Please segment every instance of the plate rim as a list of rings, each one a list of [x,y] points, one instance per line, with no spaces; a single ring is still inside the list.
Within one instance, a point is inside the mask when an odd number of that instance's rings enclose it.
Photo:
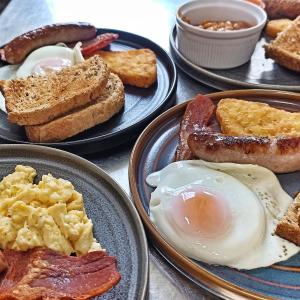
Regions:
[[[89,143],[105,141],[126,133],[138,128],[144,124],[149,124],[149,121],[153,119],[168,103],[168,102],[172,102],[172,99],[176,93],[178,77],[177,69],[174,61],[172,57],[162,46],[146,37],[130,32],[117,29],[109,28],[101,28],[97,27],[97,32],[103,32],[101,31],[117,33],[121,35],[129,35],[133,40],[139,39],[143,40],[143,44],[151,44],[158,49],[163,54],[164,58],[168,58],[168,61],[164,60],[164,61],[168,66],[168,70],[171,70],[172,76],[173,77],[169,77],[169,89],[162,102],[159,106],[144,118],[138,122],[127,127],[117,132],[113,133],[108,133],[104,135],[100,136],[91,137],[86,139],[82,139],[74,141],[69,141],[53,142],[45,143],[47,142],[38,143],[27,141],[22,141],[10,138],[0,137],[0,140],[13,143],[18,143],[26,145],[36,145],[54,147],[63,147],[84,146],[89,144]],[[105,150],[115,147],[108,147],[102,148]],[[122,41],[122,37],[120,37],[119,41]],[[97,151],[101,151],[102,149],[98,149]],[[122,142],[117,145],[123,144]],[[118,40],[115,41],[118,43]],[[152,50],[152,48],[148,48]]]
[[[214,73],[202,67],[198,66],[191,62],[181,54],[176,45],[175,36],[177,36],[177,31],[176,24],[174,24],[170,32],[169,37],[169,41],[171,49],[187,66],[192,68],[194,71],[198,72],[203,75],[215,80],[219,80],[221,83],[226,84],[232,85],[238,88],[243,87],[249,89],[256,89],[260,88],[261,89],[280,90],[284,90],[292,92],[300,92],[300,86],[279,85],[269,84],[259,84],[241,81],[221,76]],[[184,68],[180,68],[182,71],[194,79],[198,81],[202,82],[201,79],[198,79],[191,75]],[[232,69],[228,69],[229,71]],[[176,61],[173,57],[172,58]]]
[[[135,179],[137,176],[136,170],[138,170],[139,159],[144,151],[144,145],[147,145],[148,138],[158,125],[171,118],[185,109],[190,100],[188,100],[172,107],[156,118],[146,127],[137,140],[131,153],[128,172],[129,176],[129,184],[132,198],[144,225],[146,231],[158,252],[163,253],[163,258],[170,262],[178,270],[190,280],[190,275],[197,284],[212,293],[226,299],[252,299],[261,300],[270,299],[274,300],[274,298],[242,288],[223,279],[213,274],[192,262],[193,261],[181,254],[163,238],[159,232],[152,223],[148,214],[144,208],[138,190],[138,185]],[[233,97],[233,93],[236,97],[249,96],[269,96],[276,95],[282,97],[282,99],[288,99],[300,102],[300,93],[296,93],[287,91],[256,89],[247,89],[243,90],[232,90],[210,93],[206,96],[213,98],[220,98]]]
[[[10,150],[15,150],[33,153],[39,153],[45,155],[49,153],[55,156],[62,158],[67,158],[78,164],[78,166],[82,166],[90,170],[104,180],[119,194],[122,199],[123,203],[130,212],[132,218],[131,220],[135,225],[136,233],[140,240],[139,246],[143,249],[141,254],[142,260],[140,263],[143,264],[142,268],[143,272],[138,277],[141,283],[141,287],[138,291],[139,295],[142,299],[146,299],[148,289],[149,273],[149,254],[147,240],[143,224],[133,202],[129,196],[123,188],[119,185],[115,179],[110,176],[107,172],[95,164],[91,162],[86,159],[72,153],[62,150],[39,145],[11,144],[2,144],[0,147],[0,152],[3,150],[9,151]]]

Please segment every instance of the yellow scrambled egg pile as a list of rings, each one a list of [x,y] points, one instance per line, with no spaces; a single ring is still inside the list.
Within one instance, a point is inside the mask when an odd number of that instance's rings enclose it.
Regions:
[[[40,246],[45,246],[56,251],[69,255],[72,253],[79,255],[101,248],[93,237],[93,226],[91,220],[89,220],[84,210],[83,200],[82,195],[75,190],[73,185],[69,181],[59,178],[55,178],[50,174],[42,176],[42,180],[37,184],[32,184],[36,174],[36,170],[28,166],[17,165],[14,173],[7,175],[0,183],[0,249],[6,248],[25,251],[32,248]]]

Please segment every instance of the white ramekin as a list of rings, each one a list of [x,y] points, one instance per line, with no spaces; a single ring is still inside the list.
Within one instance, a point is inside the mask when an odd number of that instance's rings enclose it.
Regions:
[[[245,63],[250,59],[267,19],[267,16],[264,10],[258,6],[243,0],[198,0],[185,3],[177,10],[176,21],[178,44],[178,48],[182,55],[196,65],[203,67],[215,69],[226,69],[236,67]],[[235,31],[224,31],[220,32],[216,31],[205,30],[182,21],[182,17],[186,17],[192,24],[199,24],[203,21],[208,20],[225,21],[223,20],[238,21],[244,21],[254,26],[249,28]]]

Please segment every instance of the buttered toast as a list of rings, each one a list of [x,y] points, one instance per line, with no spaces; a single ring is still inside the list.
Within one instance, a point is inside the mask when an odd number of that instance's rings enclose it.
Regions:
[[[298,16],[287,28],[278,35],[276,39],[269,44],[265,45],[266,57],[274,59],[277,63],[289,69],[300,72],[300,16]]]
[[[104,122],[111,118],[112,116],[120,111],[124,105],[124,87],[119,77],[114,74],[110,74],[107,84],[101,95],[91,103],[82,108],[78,108],[64,116],[55,119],[45,124],[30,126],[25,126],[26,135],[31,142],[53,142],[60,141],[77,134],[96,125]]]
[[[281,135],[300,136],[300,113],[292,113],[287,111],[274,108],[265,103],[254,102],[236,99],[227,98],[221,100],[218,104],[216,114],[218,120],[220,124],[222,133],[235,136],[249,135],[260,136],[276,136]]]
[[[99,56],[95,56],[83,62],[67,68],[65,68],[58,72],[51,73],[46,76],[30,76],[23,79],[10,80],[1,82],[1,90],[4,94],[8,116],[8,120],[19,125],[34,125],[46,123],[76,108],[84,105],[99,97],[106,85],[109,75],[109,71],[106,65]]]

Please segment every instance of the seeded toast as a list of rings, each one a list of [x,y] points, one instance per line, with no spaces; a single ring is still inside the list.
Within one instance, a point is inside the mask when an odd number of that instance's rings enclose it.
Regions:
[[[300,225],[299,227],[300,219],[300,193],[299,193],[292,204],[290,206],[287,212],[284,217],[280,220],[276,227],[275,234],[299,246],[300,246]]]
[[[289,26],[278,35],[276,39],[269,44],[265,45],[266,57],[271,58],[281,65],[289,69],[300,72],[300,16],[298,16]]]
[[[77,134],[96,125],[104,122],[111,118],[112,116],[120,111],[124,105],[124,87],[119,77],[115,74],[111,74],[105,88],[101,95],[91,103],[82,108],[78,108],[67,114],[66,115],[53,120],[45,124],[30,126],[25,126],[26,135],[31,142],[55,142],[60,141]]]
[[[48,74],[45,76],[31,76],[21,79],[10,80],[2,82],[0,88],[4,95],[8,114],[8,120],[19,125],[34,125],[46,123],[68,112],[73,109],[84,105],[99,97],[106,85],[109,75],[109,71],[103,60],[99,56],[95,56],[83,62],[67,68],[62,69],[61,71]]]

